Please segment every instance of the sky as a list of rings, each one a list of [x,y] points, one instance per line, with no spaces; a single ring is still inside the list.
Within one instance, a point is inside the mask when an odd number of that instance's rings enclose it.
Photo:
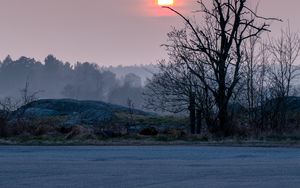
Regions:
[[[60,59],[71,63],[80,62],[93,62],[102,66],[117,65],[127,65],[157,63],[157,60],[167,57],[165,51],[160,45],[167,41],[166,33],[170,31],[172,26],[180,27],[183,21],[177,16],[155,5],[155,0],[0,0],[0,58],[4,59],[9,53],[14,60],[21,56],[32,57],[41,61],[49,54],[53,54]],[[264,16],[281,18],[285,21],[289,20],[293,30],[300,31],[300,13],[299,9],[300,5],[300,0],[260,0],[259,13]],[[187,15],[192,15],[191,12],[197,9],[196,0],[175,0],[175,8]],[[272,27],[273,31],[272,35],[279,34],[280,28],[285,27],[287,22],[283,23],[275,23]],[[258,0],[248,0],[254,7]]]

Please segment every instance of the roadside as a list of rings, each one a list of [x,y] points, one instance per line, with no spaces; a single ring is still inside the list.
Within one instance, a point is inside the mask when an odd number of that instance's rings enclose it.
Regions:
[[[214,146],[237,147],[289,147],[300,148],[300,140],[294,140],[290,139],[284,140],[270,140],[240,139],[233,138],[231,139],[217,140],[213,140],[202,137],[180,138],[174,138],[163,136],[148,137],[140,136],[134,136],[130,137],[129,136],[125,137],[108,138],[78,139],[73,139],[69,140],[59,137],[45,138],[47,137],[18,137],[12,138],[0,139],[0,145],[5,146],[19,145],[20,146],[94,146],[153,146],[161,145],[164,146],[176,146],[180,145],[201,146]]]

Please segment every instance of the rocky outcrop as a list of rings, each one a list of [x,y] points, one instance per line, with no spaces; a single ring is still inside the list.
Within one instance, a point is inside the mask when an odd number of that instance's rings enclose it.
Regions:
[[[97,125],[106,124],[110,122],[114,119],[116,113],[125,112],[129,111],[128,108],[98,101],[82,101],[67,99],[56,100],[52,99],[45,100],[40,100],[27,104],[11,114],[10,121],[15,121],[20,119],[25,120],[31,120],[47,118],[60,117],[64,120],[63,124],[72,126],[77,125]],[[148,113],[138,110],[134,110],[135,114],[145,115],[149,115]]]

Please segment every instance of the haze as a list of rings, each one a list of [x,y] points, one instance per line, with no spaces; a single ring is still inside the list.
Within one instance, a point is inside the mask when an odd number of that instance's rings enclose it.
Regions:
[[[79,61],[84,62],[86,61],[98,63],[100,65],[126,65],[155,63],[159,59],[165,57],[165,53],[159,45],[166,41],[166,34],[173,26],[181,24],[181,20],[177,17],[168,13],[162,12],[159,8],[154,6],[154,0],[54,0],[1,0],[0,5],[0,21],[1,25],[0,40],[0,58],[2,59],[10,54],[14,60],[23,55],[36,58],[41,61],[49,54],[53,54],[59,58],[72,63]],[[298,9],[300,5],[299,0],[260,0],[260,13],[267,16],[278,17],[284,20],[289,19],[293,30],[299,30],[300,26],[296,18],[300,16]],[[177,0],[177,9],[189,14],[194,8],[195,1],[191,0]],[[273,26],[274,33],[278,32],[279,28],[284,27],[284,24],[277,24]],[[256,2],[253,1],[254,6]]]

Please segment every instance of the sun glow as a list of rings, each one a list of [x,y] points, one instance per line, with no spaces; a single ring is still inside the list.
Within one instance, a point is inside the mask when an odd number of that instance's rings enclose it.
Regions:
[[[160,6],[173,6],[174,4],[174,0],[157,0],[157,4]]]

